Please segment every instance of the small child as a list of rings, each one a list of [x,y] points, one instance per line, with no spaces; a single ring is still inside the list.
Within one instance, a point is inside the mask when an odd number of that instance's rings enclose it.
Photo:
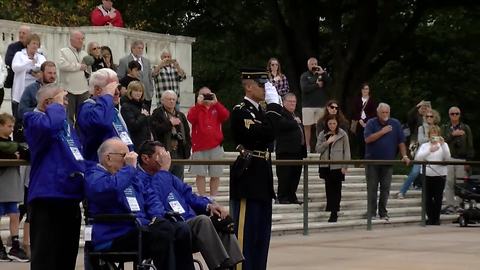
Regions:
[[[12,243],[12,247],[7,254],[7,252],[0,236],[0,261],[9,261],[14,260],[20,262],[28,262],[29,258],[25,252],[20,246],[19,237],[19,214],[18,203],[23,200],[24,183],[22,181],[20,176],[19,167],[16,167],[0,167],[0,218],[5,215],[8,215],[10,219],[10,234]],[[15,120],[13,116],[3,112],[0,116],[0,159],[17,159],[24,158],[27,152],[26,149],[16,142],[11,141],[10,135],[12,134],[14,126]]]

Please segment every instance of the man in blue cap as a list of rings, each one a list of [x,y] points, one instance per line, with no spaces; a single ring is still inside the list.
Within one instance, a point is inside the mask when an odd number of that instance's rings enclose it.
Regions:
[[[231,114],[231,128],[235,143],[240,154],[232,168],[230,178],[230,194],[232,205],[233,218],[236,222],[236,233],[246,261],[240,265],[240,269],[266,269],[271,230],[272,214],[272,200],[275,196],[273,185],[272,167],[268,145],[272,143],[274,139],[273,122],[279,119],[282,107],[279,105],[280,99],[275,88],[268,81],[268,73],[261,69],[243,69],[241,77],[245,95],[243,102],[235,106]],[[262,107],[263,100],[267,103],[266,112]]]

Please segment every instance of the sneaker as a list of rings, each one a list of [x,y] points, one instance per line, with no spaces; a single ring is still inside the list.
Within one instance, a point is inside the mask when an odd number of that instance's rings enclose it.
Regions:
[[[1,247],[0,250],[0,262],[10,262],[11,260],[8,256],[6,251],[5,248],[6,247]]]
[[[396,194],[396,198],[399,199],[405,199],[405,194],[404,194],[400,192]]]
[[[19,262],[29,262],[29,258],[23,249],[19,248],[14,248],[12,247],[8,253],[8,256],[11,260]]]

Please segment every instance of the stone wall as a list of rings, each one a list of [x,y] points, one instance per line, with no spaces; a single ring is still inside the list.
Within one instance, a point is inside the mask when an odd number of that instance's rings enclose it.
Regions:
[[[34,24],[26,24],[32,28],[32,32],[37,33],[41,38],[41,49],[48,60],[58,61],[59,55],[59,50],[69,45],[69,32],[74,29],[85,32],[85,47],[89,42],[94,41],[111,48],[115,63],[118,64],[119,59],[130,53],[130,46],[133,41],[138,40],[142,40],[145,44],[144,56],[150,59],[153,66],[159,63],[161,53],[165,50],[169,50],[175,60],[176,59],[187,74],[187,79],[181,82],[181,109],[185,110],[192,106],[194,102],[192,68],[192,52],[191,47],[195,39],[191,37],[169,35],[108,26],[100,27],[87,26],[71,28],[69,27],[57,27]],[[0,53],[4,59],[6,50],[9,44],[18,40],[18,28],[25,23],[5,20],[0,20]],[[10,90],[6,89],[6,99],[2,106],[1,111],[10,111]]]

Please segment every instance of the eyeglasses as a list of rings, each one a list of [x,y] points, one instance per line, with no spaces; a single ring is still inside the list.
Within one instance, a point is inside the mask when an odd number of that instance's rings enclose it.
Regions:
[[[339,110],[339,107],[338,106],[330,105],[329,108],[332,109]]]
[[[123,159],[125,157],[127,153],[108,153],[108,155],[117,155],[122,157]]]
[[[92,50],[100,50],[102,48],[100,47],[93,47]]]
[[[448,114],[453,116],[456,115],[460,115],[460,112],[453,112],[451,113]]]
[[[433,118],[435,116],[431,115],[426,115],[426,118]]]

